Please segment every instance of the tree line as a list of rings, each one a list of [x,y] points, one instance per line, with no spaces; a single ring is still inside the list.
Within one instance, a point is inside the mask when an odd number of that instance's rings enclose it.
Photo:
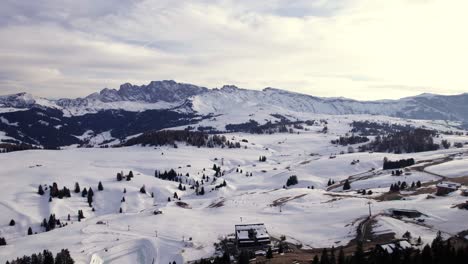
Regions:
[[[43,252],[35,253],[30,256],[24,256],[10,261],[6,261],[6,264],[71,264],[75,263],[70,254],[69,249],[63,249],[54,256],[53,253],[48,250],[44,250]]]

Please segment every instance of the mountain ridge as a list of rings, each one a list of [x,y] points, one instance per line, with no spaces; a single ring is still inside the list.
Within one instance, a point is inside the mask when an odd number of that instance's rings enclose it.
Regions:
[[[134,85],[130,83],[124,83],[117,89],[106,88],[85,97],[72,98],[50,99],[34,96],[28,93],[22,93],[0,96],[0,108],[27,109],[34,107],[54,108],[60,110],[67,116],[73,116],[113,109],[137,112],[159,109],[169,109],[181,112],[187,112],[203,114],[223,114],[231,112],[241,107],[251,112],[259,111],[259,109],[269,108],[274,112],[301,112],[315,114],[341,115],[346,114],[367,114],[416,119],[468,121],[468,94],[464,93],[457,95],[441,95],[425,93],[420,95],[395,99],[389,99],[370,101],[364,101],[341,97],[321,97],[269,87],[259,90],[240,88],[234,85],[225,85],[220,88],[208,88],[187,83],[181,83],[171,80],[164,80],[160,81],[153,81],[144,85]]]

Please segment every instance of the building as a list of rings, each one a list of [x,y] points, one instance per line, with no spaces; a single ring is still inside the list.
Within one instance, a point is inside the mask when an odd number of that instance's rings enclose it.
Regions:
[[[378,244],[376,247],[377,250],[379,250],[389,253],[387,254],[392,254],[392,253],[397,250],[400,251],[413,247],[412,246],[407,240],[399,240],[391,242],[384,244]]]
[[[462,191],[462,195],[464,196],[468,196],[468,189],[466,189]]]
[[[388,211],[392,216],[399,217],[417,218],[422,216],[423,214],[420,212],[416,210],[408,209],[389,209]]]
[[[260,223],[261,224],[255,224],[235,225],[235,231],[236,243],[238,248],[244,248],[261,249],[265,248],[270,245],[270,237],[266,228],[264,224]]]
[[[439,183],[436,185],[437,189],[436,195],[438,195],[440,196],[448,194],[457,190],[462,186],[458,183],[450,182],[447,181]]]

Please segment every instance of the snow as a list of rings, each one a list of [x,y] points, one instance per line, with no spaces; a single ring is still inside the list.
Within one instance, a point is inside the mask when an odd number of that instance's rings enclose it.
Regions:
[[[427,170],[431,172],[443,175],[450,178],[455,178],[464,176],[468,176],[468,159],[467,157],[463,157],[463,159],[459,160],[455,160],[445,163],[433,166],[428,167]]]
[[[213,244],[222,237],[234,234],[236,224],[264,223],[270,236],[277,238],[284,235],[288,241],[302,243],[305,249],[345,245],[355,237],[359,219],[367,218],[369,200],[376,223],[373,229],[374,234],[394,233],[398,239],[408,230],[414,238],[420,236],[425,243],[429,243],[440,229],[446,237],[466,229],[467,211],[452,207],[467,200],[456,192],[443,197],[427,198],[427,194],[413,195],[410,191],[404,200],[381,201],[374,200],[375,196],[387,191],[389,186],[398,181],[432,183],[433,188],[440,177],[422,171],[412,171],[411,175],[392,176],[390,172],[382,170],[383,157],[393,160],[412,157],[417,161],[439,159],[461,152],[467,152],[467,148],[409,154],[371,153],[339,153],[347,150],[347,146],[332,146],[329,141],[350,130],[349,123],[355,120],[374,118],[388,123],[395,119],[363,115],[332,117],[328,116],[304,115],[304,119],[328,118],[329,134],[318,133],[322,126],[311,126],[310,131],[291,134],[258,135],[239,133],[224,134],[228,139],[242,144],[240,149],[199,148],[181,145],[176,149],[171,147],[67,148],[63,150],[32,150],[0,154],[2,187],[0,195],[0,235],[6,238],[8,245],[0,249],[0,262],[47,249],[55,252],[67,247],[77,263],[150,263],[185,262],[211,256],[215,251]],[[83,188],[94,188],[94,213],[81,195],[73,193],[71,198],[48,200],[48,195],[40,196],[36,193],[39,184],[51,185],[55,181],[59,187],[67,186],[72,191],[76,181]],[[154,177],[154,170],[164,171],[172,168],[183,175],[189,172],[190,180],[202,181],[203,173],[211,179],[203,184],[206,194],[202,196],[195,195],[193,190],[179,191],[177,182],[165,181]],[[352,190],[364,188],[374,190],[374,195],[358,195],[353,191],[344,193],[340,187],[326,192],[328,179],[339,181],[350,177],[354,180],[351,184]],[[384,215],[389,208],[415,209],[423,213],[424,225],[410,219],[397,219]],[[40,222],[53,213],[68,226],[43,233]],[[92,130],[76,137],[97,144],[113,139],[109,131],[96,135]],[[442,174],[449,175],[467,168],[463,159],[428,167],[428,171],[449,163]],[[221,166],[225,175],[212,184],[213,164]],[[126,175],[131,169],[135,176],[131,181],[116,181],[116,173],[123,171]],[[175,191],[188,206],[184,208],[167,200]],[[300,183],[283,189],[288,178],[296,174]],[[83,210],[86,219],[77,221],[77,210]],[[225,180],[228,186],[216,190],[212,188]],[[29,226],[38,234],[25,236]],[[18,224],[12,228],[6,224],[13,218]],[[98,181],[103,183],[104,191],[97,191]],[[267,156],[266,162],[258,162],[258,156]],[[207,122],[221,126],[220,119]],[[144,184],[148,194],[138,192]],[[161,210],[163,214],[153,215],[154,210]],[[440,126],[427,121],[426,126]],[[336,154],[336,158],[330,159],[330,154]],[[354,160],[360,160],[354,165],[350,164]],[[66,221],[69,213],[72,221]]]
[[[12,126],[18,126],[18,122],[12,123],[9,122],[8,119],[7,119],[4,117],[0,117],[0,122],[1,122],[7,125]]]

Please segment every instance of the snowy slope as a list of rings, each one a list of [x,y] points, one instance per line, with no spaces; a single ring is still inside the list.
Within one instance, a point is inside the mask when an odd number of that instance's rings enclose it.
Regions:
[[[325,134],[310,131],[299,134],[275,134],[271,135],[227,134],[234,141],[246,140],[240,149],[208,149],[189,147],[180,144],[179,148],[134,147],[102,149],[82,149],[70,148],[62,151],[42,150],[15,152],[0,155],[0,178],[3,184],[0,196],[0,231],[9,245],[0,248],[0,262],[47,248],[55,252],[66,246],[77,263],[89,263],[92,257],[101,259],[106,263],[152,263],[184,262],[210,256],[215,252],[213,245],[219,238],[233,233],[236,224],[264,222],[271,235],[277,238],[284,234],[291,243],[302,243],[306,249],[344,245],[356,236],[357,222],[367,216],[367,202],[371,200],[373,213],[381,215],[389,208],[418,209],[426,215],[423,219],[430,228],[378,216],[375,233],[395,232],[399,238],[408,229],[414,237],[420,236],[428,243],[440,229],[445,234],[455,234],[466,229],[467,211],[452,207],[467,200],[457,192],[445,197],[426,199],[427,194],[410,195],[404,200],[378,202],[372,198],[388,190],[388,185],[400,180],[417,181],[430,184],[438,178],[431,174],[422,172],[402,177],[391,176],[389,171],[381,171],[383,156],[394,159],[414,157],[416,161],[438,159],[461,152],[468,152],[467,148],[401,155],[374,153],[356,153],[339,155],[331,160],[328,155],[347,149],[330,145],[329,141],[337,136],[333,133]],[[179,191],[177,182],[165,181],[154,177],[154,170],[168,170],[173,168],[184,175],[189,172],[189,180],[202,180],[203,174],[213,179],[213,164],[220,165],[225,174],[214,183],[210,180],[204,183],[206,195],[196,196],[193,190]],[[72,190],[76,181],[83,188],[92,187],[95,192],[94,213],[81,195],[72,193],[72,198],[56,199],[49,203],[47,195],[40,196],[36,193],[38,184],[51,184],[56,181],[60,187],[66,186]],[[344,192],[339,188],[333,191],[325,191],[328,179],[341,180],[350,176],[368,172],[373,167],[376,171],[371,177],[351,183],[353,189],[365,188],[374,190],[375,195],[363,196],[354,192]],[[52,212],[68,226],[45,233],[38,224]],[[116,181],[115,173],[130,170],[136,175],[132,181]],[[183,208],[167,200],[176,191],[188,208]],[[297,175],[300,184],[282,189],[290,175]],[[76,216],[79,209],[84,210],[85,220],[78,223]],[[228,186],[214,191],[214,186],[225,180]],[[343,123],[335,122],[335,131],[346,130]],[[29,225],[39,234],[25,236]],[[13,227],[7,226],[10,219],[15,219],[18,224]],[[104,191],[96,191],[99,180],[103,183]],[[258,162],[259,155],[267,156],[267,162]],[[162,215],[152,215],[155,209],[164,211]],[[351,160],[360,159],[359,165],[350,165]],[[147,195],[138,191],[145,184]],[[65,220],[68,213],[72,216],[71,221]],[[282,207],[274,205],[282,202]]]

